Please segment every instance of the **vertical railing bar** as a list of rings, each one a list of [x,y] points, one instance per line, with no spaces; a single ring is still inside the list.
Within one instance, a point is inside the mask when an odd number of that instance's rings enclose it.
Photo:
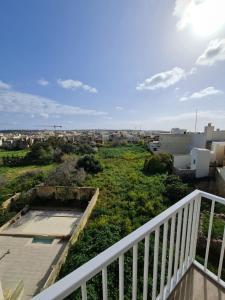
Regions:
[[[161,271],[160,288],[160,300],[163,300],[164,294],[165,275],[166,261],[167,242],[168,228],[168,221],[166,221],[165,225],[164,223],[163,238],[163,243],[162,256]]]
[[[123,300],[124,298],[124,254],[122,254],[119,258],[119,300]]]
[[[182,234],[181,249],[180,260],[180,264],[178,265],[180,265],[178,277],[179,279],[183,272],[183,264],[184,252],[186,236],[187,224],[187,217],[188,207],[187,205],[184,209],[184,215],[183,219]]]
[[[206,249],[204,265],[204,271],[206,271],[208,263],[208,257],[210,244],[211,238],[211,234],[213,221],[215,205],[215,200],[213,200],[212,203],[211,207],[210,218],[208,230],[207,244]]]
[[[190,252],[190,264],[193,260],[193,249],[195,237],[196,231],[197,221],[197,217],[198,203],[198,199],[197,197],[194,201],[194,208],[193,217],[191,233],[191,237]]]
[[[157,287],[157,281],[158,265],[158,258],[159,242],[159,229],[161,228],[157,227],[155,231],[155,235],[154,252],[154,261],[153,274],[153,278],[152,295],[152,300],[154,300],[156,299]]]
[[[149,263],[149,240],[150,236],[148,234],[145,238],[145,244],[144,261],[144,274],[143,291],[143,300],[147,300],[148,290],[148,279]]]
[[[190,238],[192,222],[193,214],[193,201],[192,201],[189,206],[188,221],[188,226],[187,235],[186,244],[185,255],[184,266],[184,270],[186,270],[188,263],[188,257],[190,249]]]
[[[103,296],[103,300],[107,300],[108,298],[108,291],[107,284],[108,286],[107,279],[107,267],[106,267],[102,269],[102,280]]]
[[[82,284],[81,287],[82,296],[82,300],[87,300],[87,293],[86,282]]]
[[[173,259],[174,243],[175,227],[176,215],[177,214],[173,215],[171,222],[170,240],[169,251],[169,258],[168,269],[167,286],[167,295],[171,290],[171,279],[172,271]]]
[[[177,282],[177,276],[178,260],[179,253],[180,241],[181,226],[182,214],[182,210],[184,209],[181,209],[178,214],[177,232],[176,237],[176,243],[175,254],[174,271],[174,275],[173,284],[174,286]]]
[[[137,264],[138,248],[138,244],[135,244],[133,247],[133,271],[132,288],[132,300],[136,300],[137,298]]]
[[[222,269],[224,256],[225,244],[225,228],[224,226],[223,239],[221,249],[219,264],[218,271],[218,276],[217,274],[218,278],[218,282],[219,281],[221,277],[221,273]]]
[[[199,225],[200,218],[201,204],[201,196],[198,196],[197,200],[198,206],[197,204],[197,208],[196,221],[197,219],[196,225],[195,232],[194,241],[193,252],[192,256],[194,260],[195,259],[197,246],[198,233]]]

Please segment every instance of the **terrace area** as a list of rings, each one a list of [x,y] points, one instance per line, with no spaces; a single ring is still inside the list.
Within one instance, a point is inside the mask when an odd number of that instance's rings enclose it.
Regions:
[[[10,220],[0,228],[0,299],[30,299],[39,292],[53,283],[57,277],[60,270],[61,266],[67,255],[69,247],[74,243],[83,229],[95,205],[98,198],[98,189],[88,188],[81,188],[49,186],[37,186],[26,193],[26,203],[29,203]],[[18,197],[7,200],[6,210],[21,201]]]
[[[91,299],[89,285],[97,276],[101,283],[99,287],[99,299],[125,299],[162,300],[166,299],[175,300],[220,300],[225,299],[224,265],[225,229],[222,235],[222,239],[214,240],[212,234],[215,211],[224,211],[225,199],[202,191],[196,190],[121,240],[92,259],[33,298],[35,300],[54,300],[64,299],[75,291],[79,292],[83,300]],[[208,213],[207,234],[202,247],[201,242],[202,210]],[[131,256],[131,286],[127,281],[127,256]],[[116,272],[118,280],[115,287],[110,279],[111,272]],[[210,262],[212,257],[216,258],[215,263]],[[114,293],[112,298],[112,287]]]
[[[72,233],[84,212],[78,210],[68,211],[30,210],[23,216],[0,232],[0,275],[2,287],[6,294],[16,289],[19,282],[23,281],[23,299],[30,299],[44,285],[53,266],[57,261],[61,254],[64,250]]]

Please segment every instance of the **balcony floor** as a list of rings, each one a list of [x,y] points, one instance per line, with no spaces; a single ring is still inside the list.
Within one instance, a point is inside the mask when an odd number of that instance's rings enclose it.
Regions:
[[[222,287],[217,284],[197,268],[192,266],[184,276],[181,281],[172,293],[168,299],[169,300],[225,300],[225,291]]]

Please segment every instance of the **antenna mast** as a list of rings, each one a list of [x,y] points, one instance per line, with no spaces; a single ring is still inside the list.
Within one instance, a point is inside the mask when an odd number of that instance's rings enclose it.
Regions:
[[[197,130],[197,126],[198,114],[198,110],[196,109],[195,122],[195,134]]]

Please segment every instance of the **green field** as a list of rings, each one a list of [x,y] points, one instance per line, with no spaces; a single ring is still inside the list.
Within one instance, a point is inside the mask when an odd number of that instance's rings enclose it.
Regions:
[[[56,165],[57,164],[49,164],[51,165],[42,166],[38,166],[34,165],[17,167],[10,167],[0,166],[0,203],[15,193],[25,191],[29,189],[40,182],[40,180],[46,176]],[[37,174],[41,172],[41,176]]]
[[[29,150],[26,149],[22,150],[11,151],[7,150],[0,149],[0,158],[3,157],[11,156],[15,156],[24,157],[27,153]]]
[[[66,261],[61,271],[60,277],[64,276],[119,240],[126,235],[158,214],[166,208],[166,204],[163,196],[165,175],[147,176],[142,171],[145,158],[151,155],[143,146],[136,145],[108,148],[105,147],[101,148],[96,156],[101,162],[103,166],[103,171],[93,176],[88,177],[84,185],[98,187],[100,188],[100,195],[95,209],[82,235],[74,246],[71,247]],[[117,287],[118,279],[116,274],[112,272],[112,275],[108,278],[109,288],[111,294],[109,295],[110,299],[117,299]],[[97,280],[87,286],[90,299],[99,299],[102,297],[96,292],[101,290],[101,282]],[[131,277],[129,274],[129,265],[127,271],[126,285],[128,293],[126,299],[131,299]],[[76,296],[71,296],[71,299],[80,299],[80,295],[76,293]]]
[[[49,171],[55,167],[57,165],[55,164],[49,164],[51,165],[42,166],[38,166],[34,165],[17,167],[10,167],[0,166],[0,175],[4,176],[8,182],[23,174],[31,171],[40,170],[45,171]]]

